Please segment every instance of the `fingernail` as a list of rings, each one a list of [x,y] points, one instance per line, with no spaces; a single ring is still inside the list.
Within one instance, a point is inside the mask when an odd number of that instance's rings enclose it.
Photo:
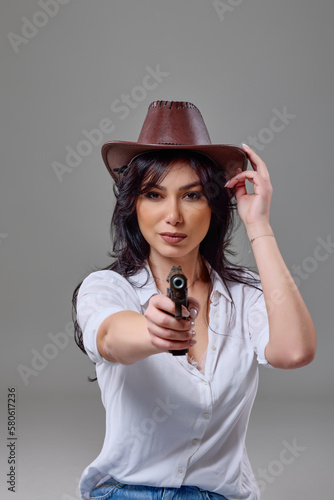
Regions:
[[[231,181],[231,179],[227,181],[224,186],[225,188]]]
[[[250,148],[247,144],[243,143],[242,142],[242,146],[243,146],[249,149]]]
[[[182,309],[182,317],[187,319],[188,317],[189,319],[190,313],[188,310],[184,309]]]
[[[191,332],[193,337],[196,336],[196,333],[193,329]]]
[[[189,312],[190,312],[190,315],[193,319],[196,318],[198,313],[196,309],[192,308],[191,308]]]
[[[198,342],[195,340],[191,340],[189,343],[189,345],[193,346],[194,345]]]
[[[190,324],[191,328],[195,326],[195,322],[194,321],[190,321]]]

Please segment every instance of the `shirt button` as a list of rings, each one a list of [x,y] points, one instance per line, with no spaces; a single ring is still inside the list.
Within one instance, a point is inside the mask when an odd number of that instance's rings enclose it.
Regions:
[[[208,381],[207,380],[203,380],[204,385],[208,385]]]
[[[209,413],[204,413],[203,416],[204,419],[209,419],[210,416]]]
[[[215,351],[216,350],[216,346],[215,345],[211,345],[211,350]]]
[[[178,471],[180,474],[183,473],[183,469],[184,471],[183,467],[179,467],[178,470]]]
[[[214,316],[216,317],[214,318],[220,318],[220,315],[217,311]]]
[[[192,441],[193,446],[194,445],[198,444],[198,441],[200,441],[196,438],[195,437]]]

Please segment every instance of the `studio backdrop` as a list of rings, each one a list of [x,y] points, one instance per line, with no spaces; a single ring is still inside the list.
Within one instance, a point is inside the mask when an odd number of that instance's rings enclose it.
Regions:
[[[0,186],[1,334],[1,429],[0,498],[9,499],[78,500],[78,476],[100,451],[104,434],[104,414],[97,382],[89,382],[95,367],[74,343],[71,304],[73,290],[89,273],[111,264],[109,226],[115,201],[111,178],[101,159],[101,144],[110,140],[136,141],[149,104],[155,100],[191,101],[201,110],[213,143],[248,144],[266,162],[273,187],[270,221],[280,250],[313,318],[318,337],[317,358],[305,368],[289,371],[260,368],[259,392],[249,426],[248,448],[254,471],[261,487],[263,500],[331,498],[334,484],[331,469],[333,458],[333,386],[334,206],[333,195],[334,175],[332,154],[334,105],[333,92],[333,28],[334,4],[329,0],[283,0],[279,2],[263,0],[138,0],[120,1],[94,0],[17,0],[0,5],[1,48],[1,182]],[[234,262],[256,269],[250,243],[241,221],[233,239]]]

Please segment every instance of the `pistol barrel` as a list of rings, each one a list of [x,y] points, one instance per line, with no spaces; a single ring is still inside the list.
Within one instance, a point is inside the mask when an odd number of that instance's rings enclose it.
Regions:
[[[175,319],[182,319],[182,306],[187,307],[188,303],[187,297],[188,293],[187,286],[187,278],[182,272],[181,266],[172,266],[171,271],[167,278],[169,284],[169,288],[167,288],[167,293],[168,297],[172,299],[175,304]],[[188,349],[184,349],[182,350],[170,350],[169,352],[177,356],[184,355],[188,353]]]

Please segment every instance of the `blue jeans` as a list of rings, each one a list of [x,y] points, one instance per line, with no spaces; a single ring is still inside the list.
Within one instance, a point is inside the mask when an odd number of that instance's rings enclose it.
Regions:
[[[110,480],[93,489],[90,493],[90,500],[107,500],[111,498],[129,500],[227,500],[224,496],[195,487],[189,486],[183,486],[180,488],[166,488],[135,485],[125,485],[114,480]]]

